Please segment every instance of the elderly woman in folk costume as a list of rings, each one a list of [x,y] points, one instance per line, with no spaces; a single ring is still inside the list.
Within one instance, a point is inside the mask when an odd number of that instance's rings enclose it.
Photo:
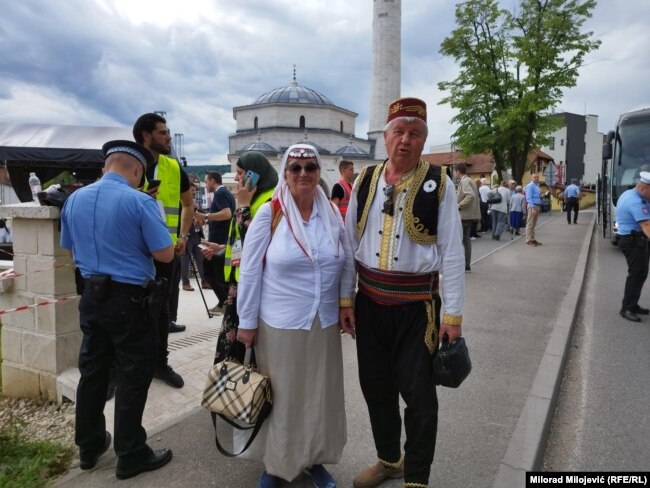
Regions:
[[[239,288],[240,323],[237,338],[248,347],[258,344],[255,351],[259,369],[270,376],[274,392],[273,410],[245,457],[263,462],[266,467],[257,488],[278,487],[281,479],[291,481],[303,471],[312,477],[315,487],[332,488],[337,484],[322,464],[339,463],[347,439],[344,400],[341,338],[338,325],[341,272],[346,261],[352,266],[353,258],[345,237],[342,218],[337,208],[331,204],[319,184],[321,168],[319,155],[315,148],[307,144],[296,144],[285,152],[280,173],[280,180],[271,203],[262,207],[248,232],[243,251]],[[236,435],[234,444],[238,445],[245,440]],[[354,332],[346,326],[346,332]]]
[[[273,193],[278,182],[278,174],[268,160],[262,153],[251,151],[241,155],[236,164],[236,172],[235,179],[237,183],[236,194],[237,209],[231,221],[228,240],[225,249],[225,256],[224,277],[229,286],[228,298],[225,303],[222,327],[218,340],[215,358],[215,364],[224,359],[225,355],[228,354],[243,361],[245,351],[241,344],[236,341],[237,328],[239,324],[239,319],[237,311],[237,283],[239,279],[239,267],[242,247],[248,228],[256,214],[263,204],[271,200]],[[211,259],[214,253],[223,250],[223,246],[209,242],[203,242],[209,247],[202,252],[207,259]],[[253,187],[249,181],[243,182],[245,175],[249,170],[259,175],[259,179]]]

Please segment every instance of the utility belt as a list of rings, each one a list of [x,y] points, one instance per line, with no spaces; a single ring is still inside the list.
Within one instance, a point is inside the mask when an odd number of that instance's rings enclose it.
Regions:
[[[638,246],[642,247],[646,245],[648,240],[647,236],[642,232],[634,231],[627,235],[620,235],[619,238],[622,241],[634,243]]]
[[[147,277],[141,285],[137,285],[129,284],[113,281],[110,275],[95,275],[91,277],[84,279],[84,288],[88,289],[94,300],[99,301],[105,301],[111,294],[120,293],[128,294],[141,299],[141,303],[144,310],[147,315],[152,318],[158,317],[162,309],[164,302],[167,283],[167,278],[161,278],[154,280]]]

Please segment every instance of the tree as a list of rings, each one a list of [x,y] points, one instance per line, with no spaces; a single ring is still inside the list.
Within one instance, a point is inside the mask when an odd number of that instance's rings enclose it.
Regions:
[[[453,57],[459,65],[460,71],[456,79],[438,83],[439,89],[450,93],[440,103],[448,103],[459,112],[451,120],[459,125],[453,137],[455,145],[465,154],[488,152],[492,154],[499,177],[504,169],[510,168],[514,179],[520,183],[525,170],[528,156],[533,149],[547,143],[549,134],[558,126],[559,121],[551,116],[551,110],[560,102],[564,89],[575,86],[579,69],[583,65],[585,55],[598,48],[601,42],[592,39],[593,32],[580,32],[595,6],[595,0],[520,0],[519,15],[501,8],[496,0],[469,0],[458,4],[455,11],[457,27],[441,44],[440,54]]]

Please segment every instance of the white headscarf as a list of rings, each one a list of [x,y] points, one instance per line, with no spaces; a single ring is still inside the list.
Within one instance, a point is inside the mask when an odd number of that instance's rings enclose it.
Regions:
[[[287,184],[285,172],[289,155],[292,151],[308,151],[313,152],[317,163],[322,170],[320,156],[317,150],[311,144],[296,144],[289,147],[284,154],[279,173],[279,181],[272,197],[278,199],[288,226],[294,238],[303,251],[313,262],[314,258],[304,226],[303,219]],[[336,257],[339,253],[339,242],[342,223],[340,214],[330,202],[320,185],[317,185],[314,201],[314,205],[318,210],[325,227],[325,231],[336,251]]]

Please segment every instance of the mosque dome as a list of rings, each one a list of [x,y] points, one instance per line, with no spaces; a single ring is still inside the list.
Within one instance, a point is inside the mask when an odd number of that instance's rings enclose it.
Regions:
[[[345,157],[352,158],[350,159],[366,158],[370,156],[370,154],[362,148],[351,143],[347,145],[340,148],[333,152],[334,155],[339,155]]]
[[[265,142],[261,142],[258,137],[258,140],[250,143],[245,146],[236,152],[239,154],[251,151],[255,151],[260,152],[264,154],[278,154],[279,150],[275,148],[271,145]]]
[[[324,95],[315,90],[299,85],[294,78],[293,82],[286,86],[274,89],[258,97],[252,104],[257,105],[277,103],[300,104],[309,104],[316,105],[335,106],[333,102]]]

